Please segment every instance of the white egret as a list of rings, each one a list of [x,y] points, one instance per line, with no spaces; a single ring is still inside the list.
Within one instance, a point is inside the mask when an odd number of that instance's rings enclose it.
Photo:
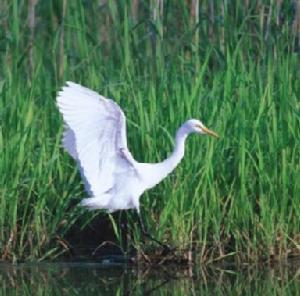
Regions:
[[[140,204],[140,198],[144,191],[153,187],[170,174],[180,162],[184,155],[184,146],[187,136],[192,133],[205,134],[218,137],[216,133],[204,126],[200,120],[192,119],[187,121],[178,129],[175,140],[175,149],[167,159],[158,163],[140,163],[135,160],[127,147],[126,128],[126,120],[123,112],[117,103],[110,99],[106,98],[91,90],[73,82],[68,82],[58,94],[57,104],[65,122],[65,129],[63,139],[63,146],[78,164],[87,191],[90,197],[83,199],[81,205],[90,209],[104,209],[109,212],[134,208],[139,214]]]

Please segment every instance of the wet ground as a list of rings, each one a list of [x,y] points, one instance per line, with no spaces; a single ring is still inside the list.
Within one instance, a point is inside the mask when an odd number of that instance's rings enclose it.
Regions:
[[[4,263],[0,264],[0,287],[1,295],[131,295],[300,295],[300,262],[295,260],[271,266],[245,265],[238,268],[232,265],[222,266],[209,266],[205,268],[201,265],[180,267],[173,265],[168,265],[150,268],[145,266],[130,266],[125,264],[106,262],[97,263],[93,262],[81,262],[26,264],[13,265]]]

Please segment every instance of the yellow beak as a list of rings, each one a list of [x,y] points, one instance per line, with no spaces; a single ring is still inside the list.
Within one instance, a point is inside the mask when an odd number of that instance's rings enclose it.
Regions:
[[[219,138],[219,135],[213,131],[208,129],[209,128],[203,127],[202,128],[202,129],[205,133],[214,137]]]

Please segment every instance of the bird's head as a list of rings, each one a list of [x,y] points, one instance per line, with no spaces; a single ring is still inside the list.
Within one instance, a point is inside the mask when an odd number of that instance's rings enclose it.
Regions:
[[[184,125],[188,132],[190,133],[192,132],[200,134],[206,134],[215,137],[219,138],[219,135],[211,130],[210,130],[206,127],[204,125],[200,120],[194,119],[189,119]]]

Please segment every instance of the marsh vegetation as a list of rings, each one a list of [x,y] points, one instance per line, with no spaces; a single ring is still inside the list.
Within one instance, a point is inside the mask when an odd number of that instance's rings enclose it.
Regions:
[[[183,252],[191,251],[202,262],[212,262],[226,257],[241,261],[287,257],[299,254],[300,236],[300,69],[299,65],[300,35],[300,8],[296,1],[186,1],[130,1],[41,1],[3,0],[0,4],[0,69],[0,170],[1,174],[0,199],[0,252],[2,260],[14,261],[53,258],[68,251],[67,235],[72,227],[85,230],[90,222],[103,214],[87,212],[77,206],[82,197],[86,197],[77,168],[61,147],[62,120],[55,105],[56,94],[66,80],[75,81],[115,99],[125,111],[127,118],[129,148],[137,160],[148,162],[161,161],[172,150],[174,133],[179,125],[189,117],[199,118],[222,136],[218,141],[202,137],[193,137],[188,140],[185,159],[172,175],[142,198],[142,214],[152,234]],[[139,250],[143,248],[139,229],[128,211],[128,226],[130,239],[124,242],[117,219],[113,216],[116,243],[126,250],[125,243],[132,242]]]

